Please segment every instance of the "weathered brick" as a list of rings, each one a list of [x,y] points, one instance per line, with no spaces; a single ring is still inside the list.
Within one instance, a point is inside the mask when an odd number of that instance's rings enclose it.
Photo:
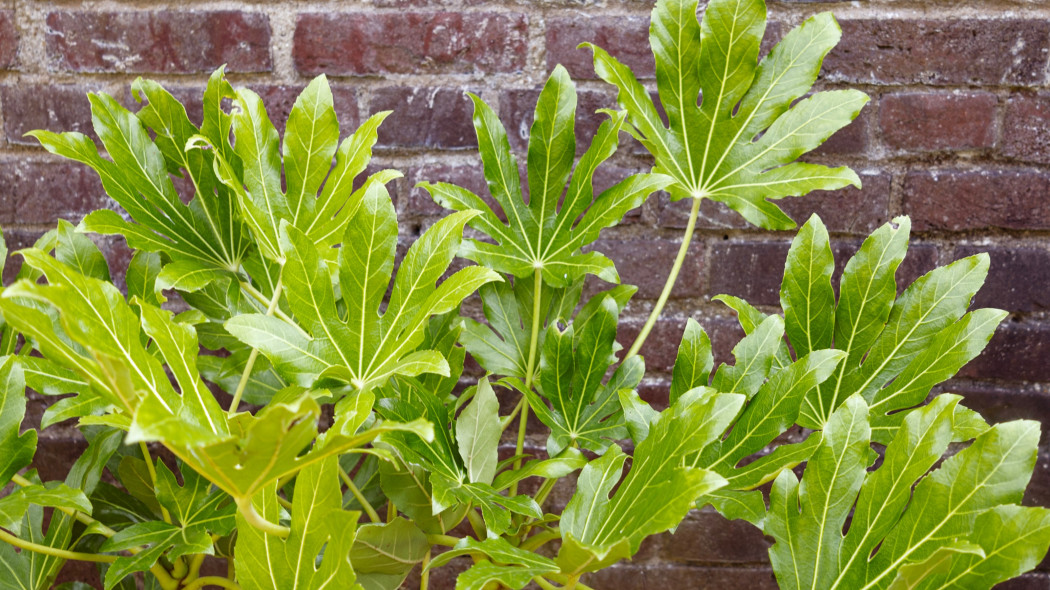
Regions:
[[[263,101],[270,119],[279,132],[283,136],[287,119],[298,97],[305,88],[306,84],[298,85],[281,85],[253,84],[248,87],[259,95]],[[333,106],[339,122],[341,138],[345,138],[354,132],[361,120],[357,103],[357,92],[355,88],[346,85],[332,84],[331,88],[333,96]]]
[[[14,218],[21,224],[53,224],[60,218],[76,223],[89,212],[105,205],[109,201],[103,190],[97,174],[86,166],[66,161],[34,162],[36,161],[14,161],[0,169],[0,185],[4,194],[0,198],[0,202],[13,207]]]
[[[386,110],[394,110],[379,129],[379,145],[383,147],[409,147],[455,149],[473,148],[477,146],[476,136],[472,123],[473,104],[462,88],[385,87],[373,91],[368,111],[373,113]]]
[[[0,69],[9,69],[16,65],[19,45],[19,34],[15,24],[15,13],[11,10],[0,10]]]
[[[405,178],[397,185],[396,200],[399,215],[419,216],[446,215],[449,211],[436,204],[427,191],[416,186],[420,182],[425,181],[433,183],[444,182],[461,186],[484,198],[488,196],[487,185],[480,166],[447,164],[442,162],[434,162],[405,168]]]
[[[41,129],[55,132],[74,131],[94,135],[92,129],[90,104],[86,94],[105,89],[101,82],[91,85],[70,84],[52,85],[20,84],[3,86],[0,90],[4,119],[4,134],[8,143],[18,145],[39,146],[39,142],[31,137],[23,137],[26,132]]]
[[[55,11],[47,15],[47,54],[56,68],[80,72],[179,73],[209,72],[226,63],[228,72],[263,72],[272,70],[270,50],[271,31],[268,18],[264,13],[229,11],[87,11]]]
[[[1001,151],[1004,155],[1026,161],[1046,164],[1050,162],[1050,94],[1038,93],[1040,94],[1019,94],[1012,96],[1007,100],[1003,125]]]
[[[601,239],[594,243],[593,249],[600,251],[614,262],[622,282],[634,285],[639,289],[634,298],[639,299],[656,299],[660,293],[679,249],[681,243],[653,238],[651,239]],[[690,298],[700,295],[701,273],[703,254],[702,244],[694,242],[689,245],[689,250],[672,294],[672,298]],[[596,279],[587,291],[591,293],[609,288],[609,285]]]
[[[986,251],[990,258],[990,268],[988,277],[984,285],[975,298],[974,303],[977,307],[989,306],[1015,312],[1041,311],[1050,309],[1050,291],[1046,287],[1050,282],[1050,252],[1044,248],[1025,247],[961,246],[955,249],[954,258],[959,258]]]
[[[647,374],[668,373],[673,367],[686,323],[685,319],[664,314],[654,325],[639,353],[646,361]],[[744,335],[735,318],[727,316],[696,313],[692,316],[704,329],[710,337],[716,365],[720,363],[732,361],[731,350]],[[622,318],[616,338],[625,348],[631,346],[644,324],[646,316]],[[643,309],[647,315],[649,309]],[[658,395],[654,390],[651,394]]]
[[[580,43],[589,42],[601,47],[630,68],[638,78],[652,78],[655,74],[655,63],[649,45],[649,16],[581,16],[554,18],[547,20],[546,38],[548,71],[558,64],[564,65],[574,78],[585,79],[597,79],[593,66],[593,56],[591,50],[577,47]]]
[[[805,223],[813,213],[817,213],[832,233],[868,234],[889,219],[889,204],[891,177],[887,171],[859,171],[862,184],[861,190],[851,187],[835,191],[814,191],[802,197],[792,197],[779,200],[775,203],[799,224]],[[722,204],[708,200],[701,205],[697,226],[701,229],[737,229],[754,228],[738,214]],[[660,199],[659,222],[662,227],[682,228],[686,226],[691,205],[688,199],[675,202]]]
[[[906,92],[886,95],[880,99],[879,123],[885,145],[892,150],[911,151],[929,151],[991,148],[995,138],[994,120],[998,98],[991,93],[977,92],[955,93]]]
[[[984,352],[961,371],[961,376],[979,379],[996,379],[1006,381],[1050,381],[1050,365],[1047,361],[1050,356],[1050,324],[1031,321],[1014,321],[1001,324]]]
[[[760,530],[745,521],[729,521],[712,510],[692,511],[687,518],[681,523],[673,534],[666,534],[662,548],[662,557],[674,561],[687,563],[752,564],[768,563],[767,551],[770,544],[764,538]]]
[[[1043,436],[1045,440],[1050,432],[1050,396],[1036,387],[1005,386],[1000,384],[962,381],[964,382],[951,382],[943,386],[943,391],[963,396],[965,406],[978,412],[991,424],[1022,419],[1038,420],[1042,423]],[[1044,445],[1050,441],[1044,440]]]
[[[656,588],[688,588],[692,590],[721,590],[729,588],[747,588],[751,590],[775,590],[777,586],[772,570],[762,568],[728,568],[689,566],[674,564],[645,564],[624,563],[584,576],[581,580],[593,588],[612,588],[633,589]]]
[[[904,180],[903,193],[903,210],[912,217],[916,230],[944,230],[955,231],[988,228],[1027,229],[1042,229],[1050,226],[1050,176],[1042,171],[993,168],[969,171],[956,170],[930,171],[918,170],[908,173]]]
[[[346,13],[342,14],[305,13],[298,16],[293,43],[293,58],[297,69],[301,74],[364,75],[391,73],[486,73],[519,71],[525,66],[528,19],[523,14],[438,12],[434,13],[406,12],[393,14]]]
[[[887,18],[851,19],[841,21],[842,41],[824,60],[824,79],[836,82],[884,84],[968,85],[1036,85],[1042,83],[1050,39],[1050,22],[1032,19],[960,19],[956,20],[928,19]]]
[[[860,155],[867,152],[869,144],[869,122],[871,118],[871,108],[866,106],[850,124],[834,133],[826,142],[811,153],[815,155],[828,155],[832,156],[849,155]]]

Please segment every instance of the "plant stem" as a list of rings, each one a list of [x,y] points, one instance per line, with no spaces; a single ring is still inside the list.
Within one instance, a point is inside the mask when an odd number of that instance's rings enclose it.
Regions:
[[[220,587],[231,590],[240,590],[240,586],[235,582],[227,578],[216,576],[209,576],[196,579],[191,583],[183,588],[183,590],[199,590],[208,585],[220,586]]]
[[[561,533],[557,530],[545,530],[533,536],[526,539],[520,546],[521,549],[528,551],[535,551],[536,549],[553,540],[561,538]]]
[[[670,295],[679,274],[690,244],[698,216],[701,199],[693,198],[692,208],[680,247],[667,280],[657,301],[645,324],[626,355],[625,360],[637,354],[659,317]]]
[[[536,502],[541,508],[557,481],[557,479],[546,479],[537,492],[534,498]]]
[[[524,385],[527,390],[531,388],[534,375],[539,332],[541,323],[540,319],[542,296],[542,276],[541,269],[536,268],[534,272],[533,309],[529,353]],[[523,397],[521,403],[521,410],[519,427],[515,450],[515,456],[523,455],[524,443],[529,413],[529,405],[527,398]],[[509,496],[517,496],[518,482],[511,484]],[[514,462],[514,470],[520,469],[522,462],[520,458]]]
[[[362,507],[368,516],[371,522],[378,523],[382,522],[378,514],[359,489],[347,473],[340,467],[339,471],[339,475],[354,497]]]
[[[431,556],[431,551],[428,549],[421,564],[420,590],[428,590],[429,584],[429,571],[427,568],[430,562]]]
[[[0,528],[0,540],[24,550],[68,560],[75,560],[99,563],[113,563],[118,557],[113,555],[99,554],[93,554],[74,552],[38,544],[24,540],[5,531]]]
[[[251,374],[253,367],[258,356],[258,349],[253,348],[248,358],[243,372],[237,386],[229,410],[229,414],[233,414],[237,412],[243,393]],[[280,278],[278,281],[274,289],[273,295],[269,302],[266,314],[268,316],[273,316],[277,308],[283,286]]]
[[[454,547],[460,540],[459,538],[449,535],[431,534],[426,536],[429,544],[433,545],[441,545],[450,547]]]
[[[139,445],[144,458],[153,488],[156,490],[157,486],[157,478],[156,471],[148,446],[145,442],[140,442]],[[170,514],[166,508],[162,505],[160,505],[163,519],[165,523],[172,524]]]
[[[560,590],[560,588],[551,583],[541,576],[534,576],[533,581],[543,589],[546,590]]]
[[[512,411],[508,416],[502,419],[501,430],[504,431],[510,426],[514,419],[518,414],[522,407],[525,402],[525,398],[523,395],[522,397]]]
[[[285,538],[290,534],[290,529],[286,527],[271,522],[262,517],[255,509],[249,498],[237,498],[236,503],[239,511],[247,523],[257,529],[262,531],[267,534]]]
[[[270,300],[266,298],[263,294],[246,281],[240,281],[241,288],[254,299],[263,305],[269,306]],[[275,310],[274,315],[279,318],[301,330],[296,322],[283,311],[278,308]]]

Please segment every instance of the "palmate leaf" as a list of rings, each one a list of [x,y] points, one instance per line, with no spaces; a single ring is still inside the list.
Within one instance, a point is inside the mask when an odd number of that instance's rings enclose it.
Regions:
[[[21,424],[25,416],[26,403],[24,378],[21,364],[11,355],[0,361],[0,489],[7,485],[13,475],[30,464],[36,451],[37,435],[35,429],[21,433]]]
[[[672,179],[656,174],[636,174],[595,196],[591,182],[595,169],[615,152],[624,115],[618,112],[602,123],[589,148],[573,169],[576,147],[574,125],[576,106],[576,90],[566,70],[557,65],[540,94],[530,136],[527,162],[529,201],[525,204],[515,156],[511,152],[506,132],[494,111],[477,96],[471,95],[475,110],[473,118],[485,175],[491,193],[508,220],[506,225],[480,197],[461,187],[444,183],[420,183],[441,206],[459,211],[474,210],[481,212],[469,223],[496,243],[466,240],[459,254],[491,269],[518,277],[528,277],[541,270],[545,284],[563,288],[589,273],[611,282],[620,282],[613,263],[598,252],[580,253],[580,248],[596,240],[600,230],[617,224],[628,211],[641,205],[649,195],[665,187]],[[572,176],[566,191],[564,183]]]
[[[764,0],[713,0],[707,4],[702,21],[696,19],[698,0],[659,0],[652,12],[650,39],[656,65],[657,89],[670,126],[664,124],[649,94],[628,68],[600,48],[586,43],[593,51],[596,74],[618,89],[617,101],[626,112],[634,134],[656,159],[655,172],[672,176],[671,199],[708,198],[722,202],[754,224],[769,229],[790,229],[795,223],[769,200],[802,195],[817,189],[826,190],[861,184],[857,175],[846,167],[834,168],[794,161],[854,119],[869,97],[856,90],[821,92],[795,103],[812,88],[823,59],[839,40],[841,32],[831,13],[818,14],[788,33],[760,62],[757,57],[767,21]]]
[[[724,486],[726,480],[712,472],[683,465],[684,461],[712,442],[723,433],[744,402],[744,395],[717,393],[694,389],[661,414],[652,424],[648,437],[635,448],[631,469],[613,494],[609,495],[620,480],[626,456],[615,444],[601,457],[587,465],[581,472],[576,491],[562,515],[561,524],[563,543],[556,560],[563,573],[574,574],[600,569],[636,553],[643,538],[676,527],[692,507],[696,498]]]
[[[290,536],[286,539],[278,539],[254,528],[239,516],[236,549],[236,572],[238,583],[246,590],[284,590],[288,588],[311,590],[360,588],[349,557],[359,513],[342,511],[342,496],[339,485],[337,457],[330,457],[306,467],[296,478],[290,521]],[[272,483],[259,491],[252,501],[258,513],[271,522],[280,520],[280,507],[277,500],[276,484]]]
[[[245,343],[263,352],[283,378],[309,388],[318,380],[332,379],[362,391],[382,384],[394,375],[416,376],[425,373],[448,374],[449,368],[442,355],[432,350],[415,350],[423,339],[429,317],[457,309],[461,301],[480,286],[500,279],[493,271],[475,265],[461,270],[434,287],[438,280],[447,269],[460,242],[463,226],[475,213],[461,212],[437,222],[412,245],[402,262],[383,315],[379,310],[391,279],[396,245],[397,223],[392,204],[383,185],[374,182],[366,192],[355,215],[351,218],[341,241],[347,245],[339,250],[339,285],[345,312],[339,310],[329,268],[320,251],[307,235],[284,221],[281,227],[281,253],[287,260],[280,274],[290,308],[301,329],[275,317],[258,314],[239,315],[226,322],[227,330]]]
[[[548,328],[540,361],[539,377],[537,383],[539,394],[535,393],[521,383],[511,380],[528,399],[538,418],[552,430],[547,442],[547,454],[552,457],[559,455],[563,449],[574,445],[601,454],[615,441],[628,435],[619,401],[619,393],[624,390],[634,391],[644,374],[644,364],[641,358],[633,357],[626,360],[619,366],[606,383],[601,382],[615,360],[615,339],[619,314],[633,290],[618,287],[616,292],[596,295],[583,308],[572,325],[561,331],[556,325]]]
[[[868,472],[873,457],[866,404],[860,395],[853,395],[835,412],[826,426],[822,442],[808,464],[800,484],[793,473],[785,470],[775,481],[765,531],[777,541],[769,550],[778,581],[783,588],[987,588],[1032,568],[1050,547],[1050,509],[1017,507],[1033,469],[1040,429],[1036,422],[1018,421],[995,425],[978,436],[969,447],[947,459],[931,472],[954,438],[957,396],[941,395],[922,408],[909,412],[886,450],[882,466]]]
[[[82,228],[98,233],[123,235],[132,248],[163,253],[173,260],[219,274],[237,270],[250,244],[242,232],[230,191],[219,183],[213,171],[212,155],[198,150],[185,151],[186,142],[195,135],[204,134],[228,151],[229,119],[218,105],[233,93],[219,68],[210,78],[204,97],[204,124],[200,130],[189,121],[184,107],[156,82],[139,79],[133,85],[134,96],[149,103],[134,115],[106,94],[90,95],[93,125],[110,159],[104,158],[90,138],[75,132],[58,134],[46,131],[30,132],[50,152],[87,164],[100,175],[104,189],[128,214],[132,221],[128,221],[112,210],[102,209],[89,214],[82,223]],[[171,180],[170,174],[189,176],[195,189],[194,198],[187,205],[181,201]]]
[[[839,284],[839,298],[836,304],[831,282],[833,262],[826,229],[815,215],[802,227],[789,252],[781,293],[789,339],[796,352],[834,346],[847,356],[828,380],[807,394],[798,424],[810,428],[820,428],[845,397],[859,392],[870,406],[872,438],[884,444],[890,440],[903,415],[894,412],[920,404],[935,385],[951,377],[984,348],[1006,313],[995,309],[966,310],[988,273],[988,255],[971,256],[937,269],[916,280],[898,297],[894,275],[906,252],[911,220],[899,217],[875,231],[848,262]]]
[[[269,259],[283,262],[286,252],[281,244],[281,225],[287,223],[298,230],[317,246],[325,249],[337,243],[343,229],[357,210],[365,194],[401,175],[387,169],[369,176],[358,189],[353,190],[353,181],[367,168],[380,124],[390,112],[374,114],[351,136],[339,142],[340,132],[331,90],[324,75],[314,78],[297,98],[289,115],[282,143],[260,97],[249,89],[239,88],[231,93],[235,109],[228,116],[234,139],[232,151],[213,137],[199,134],[188,141],[187,148],[198,148],[215,153],[215,176],[229,189],[260,251]],[[286,188],[282,191],[282,161]]]

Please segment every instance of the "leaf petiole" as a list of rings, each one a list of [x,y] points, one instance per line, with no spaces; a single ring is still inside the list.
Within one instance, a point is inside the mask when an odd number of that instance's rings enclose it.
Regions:
[[[259,353],[258,348],[252,348],[234,394],[229,409],[230,414],[236,413],[252,371],[254,365]],[[277,308],[283,286],[280,277],[275,286],[272,298],[269,300],[266,315],[273,316]]]
[[[183,588],[183,590],[199,590],[209,585],[218,586],[230,590],[240,590],[241,587],[235,582],[229,579],[217,576],[209,576],[207,577],[198,578]]]
[[[541,269],[536,268],[534,272],[533,307],[529,354],[525,377],[525,388],[530,390],[535,372],[536,356],[540,326],[542,276]],[[523,452],[529,412],[529,404],[524,395],[521,401],[521,413],[515,451],[515,456],[521,456]],[[517,481],[510,486],[509,494],[513,497],[517,494]],[[514,470],[521,469],[521,459],[514,462]]]
[[[351,493],[362,507],[368,516],[371,522],[376,523],[381,523],[382,521],[375,509],[368,501],[347,473],[340,467],[338,471],[340,477]]]
[[[64,550],[27,541],[13,535],[4,530],[0,529],[0,540],[20,549],[63,559],[100,563],[114,563],[119,557],[114,555],[81,553]]]
[[[264,533],[282,538],[288,537],[291,529],[271,522],[262,517],[255,509],[249,498],[237,498],[236,502],[238,510],[248,524]]]

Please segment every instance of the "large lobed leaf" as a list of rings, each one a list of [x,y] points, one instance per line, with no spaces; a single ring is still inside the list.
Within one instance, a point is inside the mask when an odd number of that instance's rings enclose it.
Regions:
[[[618,224],[628,211],[641,205],[649,195],[667,186],[672,179],[658,174],[640,174],[629,177],[597,195],[593,191],[592,179],[596,168],[615,152],[624,115],[618,112],[602,123],[589,148],[573,169],[576,147],[574,128],[576,105],[576,89],[565,69],[558,65],[541,91],[530,136],[527,160],[528,204],[524,200],[516,159],[511,151],[506,131],[493,110],[478,97],[471,95],[475,107],[474,122],[485,175],[491,193],[507,219],[505,224],[480,197],[461,187],[445,183],[420,183],[440,205],[459,211],[472,210],[480,212],[469,224],[496,243],[473,240],[464,241],[461,255],[494,270],[518,277],[527,277],[540,270],[546,285],[564,288],[589,273],[611,282],[620,282],[613,263],[596,251],[581,253],[581,248],[595,240],[600,230]]]
[[[823,58],[839,40],[841,32],[830,12],[816,15],[791,31],[759,62],[759,48],[767,25],[764,0],[710,0],[700,22],[697,18],[698,0],[659,0],[652,12],[650,41],[655,59],[658,94],[669,125],[665,125],[648,92],[627,67],[599,47],[586,43],[593,51],[596,74],[618,89],[617,101],[626,112],[634,134],[656,159],[655,172],[670,176],[676,181],[669,189],[673,198],[708,198],[724,203],[755,225],[771,229],[790,229],[795,223],[769,200],[861,184],[857,175],[846,167],[834,168],[794,161],[801,155],[812,150],[855,117],[869,98],[856,90],[821,92],[799,101],[815,81]]]
[[[922,408],[909,412],[885,452],[883,463],[876,469],[868,471],[875,455],[869,445],[871,438],[867,405],[861,395],[853,395],[833,414],[824,429],[823,439],[807,466],[801,483],[791,471],[783,471],[774,484],[765,532],[777,540],[769,552],[781,588],[988,588],[1034,567],[1050,546],[1050,509],[1018,507],[1034,465],[1039,435],[1039,424],[1026,420],[995,425],[978,436],[968,448],[948,458],[932,471],[954,437],[957,396],[941,395]]]

